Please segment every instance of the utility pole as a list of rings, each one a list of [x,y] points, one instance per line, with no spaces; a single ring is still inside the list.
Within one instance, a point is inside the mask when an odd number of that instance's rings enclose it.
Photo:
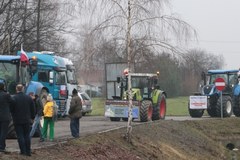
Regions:
[[[38,0],[37,16],[37,46],[36,47],[37,51],[40,51],[40,12],[41,0]]]
[[[127,26],[127,53],[128,69],[128,96],[129,102],[128,119],[127,130],[126,137],[129,143],[130,141],[131,143],[131,139],[132,125],[132,111],[133,107],[132,100],[132,92],[131,87],[132,89],[131,82],[131,74],[132,70],[131,61],[131,0],[128,0],[128,9]]]

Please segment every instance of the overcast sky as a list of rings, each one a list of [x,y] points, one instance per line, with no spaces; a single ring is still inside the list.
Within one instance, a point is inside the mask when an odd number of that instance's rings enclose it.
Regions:
[[[240,8],[240,0],[172,0],[172,10],[177,13],[180,17],[191,25],[197,30],[199,43],[192,43],[192,46],[203,49],[210,53],[216,54],[217,55],[222,54],[225,60],[225,69],[238,69],[240,66]]]

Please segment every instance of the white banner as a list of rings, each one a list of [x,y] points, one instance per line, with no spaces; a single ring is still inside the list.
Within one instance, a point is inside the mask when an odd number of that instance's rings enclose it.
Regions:
[[[189,101],[190,99],[190,109],[207,109],[207,96],[190,96]]]

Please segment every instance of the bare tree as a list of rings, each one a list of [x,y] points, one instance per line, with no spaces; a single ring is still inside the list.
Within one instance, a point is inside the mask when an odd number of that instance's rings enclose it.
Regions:
[[[140,39],[144,40],[148,47],[156,53],[164,51],[170,51],[175,53],[179,52],[175,46],[176,43],[172,43],[172,37],[177,37],[178,40],[180,36],[185,38],[191,35],[195,35],[195,30],[189,25],[175,16],[169,15],[164,14],[164,8],[170,3],[166,0],[130,0],[126,1],[122,0],[104,0],[100,1],[92,1],[94,8],[93,14],[97,14],[97,19],[92,19],[91,23],[96,25],[91,30],[90,35],[100,31],[103,36],[107,39],[112,39],[116,37],[120,40],[118,44],[125,44],[125,48],[128,66],[130,73],[135,69],[132,68],[134,60],[135,62],[132,45],[135,37],[140,37]],[[128,89],[130,97],[129,106],[131,113],[131,85],[128,85]],[[87,53],[91,57],[96,53],[91,51]],[[128,125],[127,135],[130,135],[130,130],[131,126]],[[129,119],[129,125],[131,122],[131,116]]]
[[[24,49],[29,51],[34,50],[49,50],[57,52],[61,52],[65,43],[65,41],[62,34],[66,33],[67,29],[67,20],[63,18],[64,14],[59,14],[60,8],[61,3],[56,0],[26,0],[22,1],[14,0],[3,0],[0,4],[0,49],[3,54],[6,53],[16,54],[16,51],[19,50],[21,44],[24,43]]]

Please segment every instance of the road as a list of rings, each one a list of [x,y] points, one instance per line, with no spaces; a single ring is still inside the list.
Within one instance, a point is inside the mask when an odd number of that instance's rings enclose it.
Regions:
[[[102,116],[84,116],[80,121],[80,137],[88,135],[95,133],[103,132],[109,130],[122,127],[126,127],[127,126],[127,122],[122,121],[118,122],[111,122],[109,119]],[[32,138],[32,143],[31,147],[32,149],[36,149],[48,146],[54,145],[57,143],[63,143],[72,138],[69,125],[70,125],[70,120],[67,118],[63,119],[59,119],[55,124],[55,138],[54,142],[44,141],[46,142],[39,142],[39,137],[36,137]],[[16,139],[7,139],[6,144],[6,150],[12,152],[19,152],[19,149],[18,144]],[[166,115],[166,120],[175,120],[179,121],[186,120],[192,120],[192,118],[188,116],[182,116],[176,117],[178,116],[173,116],[167,117]],[[209,117],[205,117],[201,118],[194,118],[194,120],[198,120],[203,119]],[[133,124],[138,124],[141,122],[135,121],[134,120]]]

